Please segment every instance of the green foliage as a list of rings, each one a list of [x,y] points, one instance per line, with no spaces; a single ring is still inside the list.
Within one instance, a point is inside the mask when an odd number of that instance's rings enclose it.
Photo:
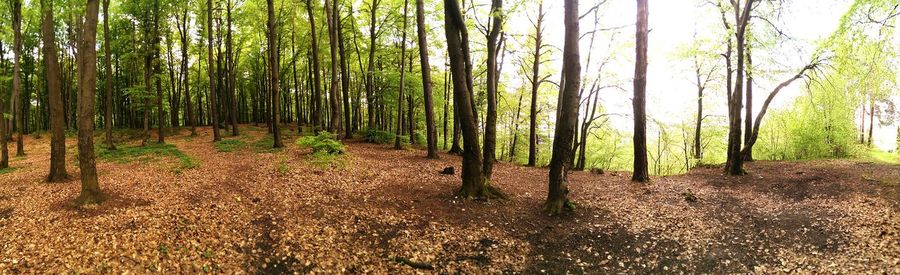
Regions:
[[[230,152],[241,149],[246,147],[248,145],[243,140],[237,139],[224,139],[214,143],[215,148],[220,152]]]
[[[365,138],[366,142],[378,144],[388,144],[394,142],[395,138],[395,134],[387,131],[382,131],[375,129],[368,129],[365,134]]]
[[[187,155],[172,144],[154,144],[143,146],[125,146],[121,147],[116,150],[111,150],[101,147],[97,149],[99,158],[102,159],[119,163],[129,163],[135,161],[152,161],[162,157],[173,157],[179,160],[179,166],[175,167],[175,172],[180,172],[184,170],[199,167],[200,163],[195,159]]]
[[[11,166],[6,168],[0,169],[0,175],[9,173],[14,171],[18,169],[18,167],[13,167]]]
[[[274,139],[272,135],[267,134],[255,142],[253,143],[254,151],[258,153],[272,153],[277,152],[281,150],[281,148],[273,148]]]
[[[311,148],[314,154],[342,155],[345,151],[344,145],[339,141],[335,139],[333,134],[323,131],[318,134],[318,135],[301,137],[297,139],[296,143],[302,147]]]

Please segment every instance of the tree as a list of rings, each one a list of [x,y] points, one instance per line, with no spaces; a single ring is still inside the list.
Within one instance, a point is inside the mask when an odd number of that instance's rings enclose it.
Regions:
[[[181,74],[182,88],[184,91],[184,95],[187,123],[191,128],[191,136],[196,136],[196,123],[191,100],[188,62],[189,60],[189,42],[190,44],[188,29],[188,13],[190,6],[186,3],[183,8],[181,17],[180,18],[176,12],[176,23],[179,33],[181,41],[181,51],[182,55],[181,64]]]
[[[280,118],[281,96],[279,79],[280,75],[280,69],[279,52],[276,38],[278,30],[275,15],[274,0],[267,0],[267,11],[268,17],[267,26],[268,56],[269,54],[268,63],[270,71],[270,86],[271,92],[274,98],[272,122],[273,130],[273,148],[279,148],[283,147],[283,143],[281,139],[280,124]]]
[[[217,107],[216,85],[215,64],[213,53],[213,49],[215,42],[213,39],[213,22],[212,18],[213,16],[212,9],[213,11],[212,0],[207,0],[207,36],[208,42],[207,47],[208,57],[207,61],[209,82],[209,94],[210,118],[213,128],[213,141],[219,141],[221,138],[219,131],[218,112]],[[274,24],[273,19],[269,18],[270,24]],[[273,0],[267,0],[270,2]]]
[[[96,168],[93,139],[94,121],[94,94],[96,86],[96,30],[98,18],[99,6],[98,0],[87,0],[83,26],[83,32],[80,37],[78,54],[82,56],[78,60],[78,106],[78,154],[81,184],[81,192],[76,201],[79,205],[97,204],[105,201],[105,196],[100,189]]]
[[[25,156],[23,135],[24,129],[24,117],[22,111],[22,106],[23,102],[20,96],[22,87],[21,72],[22,31],[21,33],[22,17],[22,5],[21,0],[10,0],[12,16],[12,22],[14,39],[13,50],[14,55],[13,80],[13,88],[11,97],[13,110],[12,110],[15,127],[17,132],[16,141],[16,156]]]
[[[534,25],[535,31],[534,38],[535,46],[533,54],[532,69],[532,73],[529,79],[531,86],[531,94],[529,124],[529,152],[527,166],[536,166],[537,146],[537,120],[538,110],[537,106],[538,102],[538,91],[541,83],[545,81],[549,76],[540,77],[540,67],[542,63],[542,49],[544,45],[543,38],[543,28],[542,24],[544,19],[545,14],[543,10],[543,0],[539,0],[538,5],[537,21]]]
[[[572,150],[580,100],[579,90],[581,86],[581,68],[578,43],[580,34],[579,23],[578,0],[564,0],[564,23],[565,27],[563,57],[563,79],[562,83],[563,89],[560,95],[561,103],[555,129],[552,155],[550,163],[548,195],[543,209],[550,214],[557,214],[574,209],[568,198],[567,177]]]
[[[104,44],[103,44],[105,59],[104,61],[106,77],[105,86],[105,108],[104,115],[107,149],[112,150],[116,149],[112,133],[113,125],[112,110],[113,101],[112,97],[114,81],[112,70],[112,60],[109,23],[109,12],[108,12],[110,0],[103,0],[103,8],[104,20],[103,24],[104,28]],[[58,113],[60,126],[58,127],[62,128],[64,123],[62,120],[64,115],[61,100],[60,100]],[[51,102],[51,108],[54,108],[53,104]],[[53,120],[53,116],[51,113],[51,120]],[[49,56],[46,52],[45,56]],[[48,78],[50,77],[48,73]]]
[[[237,119],[238,113],[237,102],[235,92],[235,65],[233,51],[232,26],[232,13],[233,5],[231,0],[227,0],[226,3],[226,22],[227,20],[226,29],[227,27],[226,36],[226,52],[225,61],[227,79],[226,82],[227,89],[226,90],[228,98],[230,113],[229,117],[232,128],[232,136],[239,136],[238,122]]]
[[[329,131],[333,133],[337,133],[341,131],[341,108],[339,96],[340,79],[338,75],[339,71],[338,51],[337,46],[338,43],[337,36],[336,16],[332,8],[330,0],[325,0],[325,9],[326,21],[329,33],[329,39],[331,67],[331,82],[329,86],[329,96],[330,110]]]
[[[373,129],[375,128],[375,114],[374,81],[375,58],[376,42],[380,29],[376,29],[377,20],[376,22],[377,9],[381,1],[379,0],[371,0],[370,11],[370,33],[368,57],[367,61],[368,61],[365,84],[367,104],[368,122],[368,128]]]
[[[737,58],[733,91],[729,91],[729,134],[726,167],[726,172],[730,175],[744,175],[743,164],[743,156],[741,153],[741,109],[743,105],[743,89],[745,70],[745,34],[750,17],[753,4],[753,0],[745,0],[742,6],[739,0],[731,2],[734,11],[735,23],[734,33],[735,37]]]
[[[311,116],[314,127],[317,131],[322,124],[321,117],[321,96],[322,92],[321,79],[321,73],[317,37],[316,33],[315,18],[311,1],[307,0],[306,5],[307,12],[310,22],[311,49],[313,68],[313,75],[314,85],[313,89],[312,106],[313,108]]]
[[[456,194],[461,197],[475,199],[507,198],[504,193],[491,185],[482,176],[482,158],[478,139],[477,124],[471,89],[471,71],[467,69],[471,60],[468,53],[468,35],[460,8],[457,0],[444,0],[445,31],[450,62],[453,85],[454,103],[462,132],[464,146],[462,156],[462,186]]]
[[[65,152],[64,113],[62,99],[62,94],[60,86],[59,69],[54,29],[53,8],[52,1],[48,0],[41,0],[42,16],[41,33],[43,44],[43,49],[48,97],[50,105],[51,139],[50,168],[49,174],[47,177],[47,182],[60,182],[68,179],[68,175],[66,169]]]
[[[502,0],[492,0],[491,11],[490,31],[488,32],[487,39],[487,108],[484,138],[483,155],[484,155],[482,172],[486,180],[490,181],[493,170],[493,165],[496,159],[496,146],[497,102],[497,98],[499,75],[497,60],[497,54],[500,50],[501,43],[500,38],[503,20]]]
[[[438,159],[437,148],[437,135],[434,116],[432,93],[432,79],[431,81],[428,47],[424,14],[424,0],[416,0],[416,11],[417,31],[422,78],[425,110],[427,143],[427,157],[433,159]],[[446,130],[445,132],[445,145],[446,143]],[[446,120],[444,126],[446,129]],[[446,109],[445,116],[446,118]]]
[[[350,85],[350,72],[345,49],[345,43],[343,33],[343,24],[339,10],[339,0],[334,3],[334,17],[336,28],[336,33],[337,37],[340,62],[341,78],[340,76],[341,86],[341,93],[343,102],[344,134],[344,138],[348,139],[352,138],[352,134],[354,130],[353,123],[351,120],[352,116],[351,112],[352,110],[350,102],[351,100],[349,93]]]
[[[399,92],[397,104],[397,125],[395,137],[394,149],[402,149],[400,137],[402,133],[403,106],[405,79],[406,70],[405,69],[406,45],[407,32],[408,0],[404,0],[404,11],[403,16],[401,48],[400,65],[400,73]]]
[[[647,63],[648,25],[648,7],[647,0],[637,0],[636,45],[636,60],[634,82],[634,95],[633,99],[634,117],[634,160],[632,181],[641,182],[649,181],[646,139],[646,119],[645,102]]]

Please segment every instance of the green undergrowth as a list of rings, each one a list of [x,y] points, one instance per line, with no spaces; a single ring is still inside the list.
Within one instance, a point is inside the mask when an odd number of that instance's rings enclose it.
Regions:
[[[0,175],[1,175],[5,174],[10,173],[18,169],[18,167],[13,167],[11,166],[6,168],[0,169]]]
[[[232,152],[241,149],[248,147],[245,141],[241,139],[224,139],[213,143],[218,152]]]
[[[310,163],[321,168],[326,168],[336,166],[342,166],[345,164],[344,157],[346,152],[346,148],[340,141],[336,139],[335,135],[324,131],[316,135],[299,137],[296,141],[296,144],[304,148],[308,148],[312,149],[312,154],[310,154]]]
[[[876,150],[870,150],[864,158],[868,160],[890,164],[895,164],[900,165],[900,154],[896,153],[887,152]]]
[[[199,161],[187,155],[172,144],[161,144],[153,143],[145,146],[122,146],[114,150],[109,150],[103,147],[97,149],[99,158],[105,160],[120,163],[129,163],[135,161],[155,161],[161,158],[170,157],[175,158],[179,161],[179,165],[173,168],[176,173],[180,173],[184,170],[195,168],[200,166]]]

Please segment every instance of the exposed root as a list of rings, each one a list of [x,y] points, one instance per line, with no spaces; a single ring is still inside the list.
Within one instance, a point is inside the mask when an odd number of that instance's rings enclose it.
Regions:
[[[549,200],[545,203],[543,208],[546,213],[550,215],[557,215],[567,213],[574,211],[576,206],[574,202],[571,201],[567,198],[560,199],[555,199]]]

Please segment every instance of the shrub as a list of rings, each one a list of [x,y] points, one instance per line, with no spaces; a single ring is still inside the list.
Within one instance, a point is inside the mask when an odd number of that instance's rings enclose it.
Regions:
[[[378,144],[388,144],[394,142],[395,136],[393,133],[386,131],[382,131],[374,129],[368,129],[365,135],[366,142]]]
[[[298,145],[312,149],[314,154],[321,154],[338,155],[343,154],[345,149],[343,144],[339,141],[335,139],[333,134],[324,131],[314,136],[307,136],[298,138],[296,142]]]

